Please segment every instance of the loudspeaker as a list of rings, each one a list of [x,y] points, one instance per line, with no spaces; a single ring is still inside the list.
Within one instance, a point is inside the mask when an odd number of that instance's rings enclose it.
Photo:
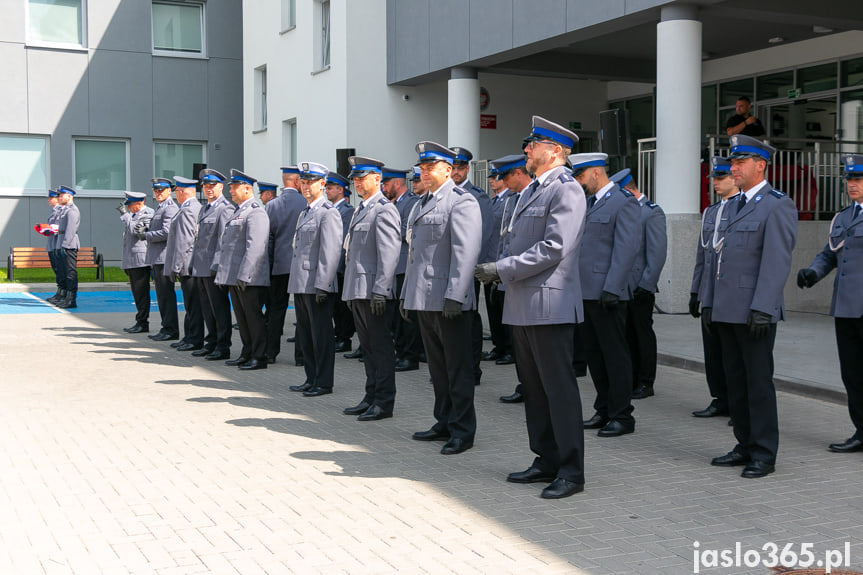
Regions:
[[[203,163],[193,163],[193,173],[191,176],[192,179],[195,179],[199,181],[196,185],[196,195],[199,199],[203,197],[202,190],[202,183],[199,176],[201,171],[207,168],[207,164]]]
[[[610,157],[623,156],[629,155],[629,135],[627,111],[618,109],[612,109],[600,112],[600,139],[602,152],[607,153]]]
[[[336,150],[337,162],[337,166],[336,170],[338,174],[346,178],[347,178],[351,170],[348,160],[349,157],[357,154],[354,148],[341,148]]]

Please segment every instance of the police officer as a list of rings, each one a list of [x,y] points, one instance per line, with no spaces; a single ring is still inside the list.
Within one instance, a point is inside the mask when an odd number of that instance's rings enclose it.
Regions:
[[[133,298],[136,308],[135,325],[123,329],[127,333],[145,333],[149,331],[150,296],[150,267],[145,263],[146,258],[147,244],[144,238],[144,233],[135,233],[135,227],[142,222],[146,227],[153,215],[153,210],[145,205],[146,194],[137,192],[125,192],[125,200],[120,218],[124,226],[121,268],[129,278]]]
[[[863,155],[848,155],[843,160],[848,194],[852,204],[837,214],[833,219],[827,244],[808,267],[798,271],[797,282],[799,287],[810,287],[823,278],[835,267],[836,271],[830,314],[834,317],[837,345],[842,379],[846,390],[850,417],[856,433],[844,441],[830,444],[828,450],[839,453],[849,453],[863,450],[863,298],[863,217]]]
[[[408,223],[409,252],[405,281],[400,297],[400,310],[416,310],[426,353],[435,397],[433,412],[436,422],[429,430],[413,433],[413,439],[422,441],[447,440],[440,452],[445,455],[461,453],[473,446],[476,424],[471,327],[476,306],[473,273],[482,249],[482,231],[480,206],[472,194],[456,186],[450,175],[455,157],[453,151],[437,143],[425,141],[416,144],[422,180],[428,190],[413,211]]]
[[[242,370],[258,370],[267,368],[266,346],[267,342],[266,325],[263,314],[269,283],[269,264],[267,250],[270,229],[268,216],[262,205],[254,197],[255,178],[232,168],[229,183],[231,196],[237,207],[227,222],[222,237],[219,255],[219,263],[215,281],[219,285],[228,286],[243,346],[238,358],[226,361],[226,365],[237,366]]]
[[[54,304],[65,299],[65,275],[60,272],[65,269],[60,262],[60,253],[57,242],[58,236],[57,232],[59,219],[62,214],[64,207],[59,204],[59,192],[54,189],[49,190],[48,202],[51,207],[51,214],[46,222],[49,227],[44,234],[47,238],[46,247],[57,287],[56,292],[53,296],[46,298],[48,302]]]
[[[80,245],[78,234],[80,223],[80,213],[78,208],[74,203],[75,189],[65,186],[59,186],[58,202],[64,209],[58,220],[58,232],[57,245],[60,252],[58,260],[61,265],[65,279],[66,293],[65,298],[55,304],[59,308],[68,309],[77,307],[76,299],[78,287],[77,264],[77,256]]]
[[[400,218],[400,232],[401,240],[399,257],[395,271],[395,293],[399,294],[404,282],[409,247],[406,234],[409,214],[420,198],[413,191],[408,191],[406,183],[407,171],[385,167],[382,170],[382,190],[384,194],[397,208]],[[401,372],[419,369],[419,357],[422,350],[422,344],[417,320],[413,317],[410,321],[405,321],[397,312],[393,317],[393,328],[396,358],[395,371]]]
[[[290,271],[290,267],[293,260],[293,244],[297,221],[299,217],[299,213],[307,206],[307,202],[300,192],[300,177],[299,167],[295,165],[281,168],[282,173],[283,193],[297,194],[302,201],[293,223],[288,222],[288,227],[281,231],[285,241],[290,242],[290,258],[287,262],[287,274],[289,277]],[[293,336],[287,338],[286,342],[294,343],[294,355],[295,365],[299,367],[304,366],[301,347],[296,339],[297,331],[295,327]],[[287,307],[287,299],[285,304]]]
[[[632,433],[635,425],[631,395],[633,390],[631,359],[626,342],[625,329],[627,305],[631,297],[629,284],[630,276],[642,239],[639,204],[632,193],[621,189],[608,178],[606,170],[607,155],[602,153],[585,153],[570,156],[573,175],[589,196],[580,261],[580,275],[584,304],[585,322],[579,333],[597,394],[594,404],[595,415],[583,423],[587,429],[598,429],[599,437],[612,437]]]
[[[151,180],[154,199],[158,204],[150,221],[149,226],[141,225],[136,226],[135,231],[144,234],[148,245],[147,250],[146,263],[152,268],[154,285],[161,318],[161,328],[159,332],[148,337],[155,341],[179,340],[179,330],[176,295],[173,281],[164,272],[165,251],[167,244],[170,222],[179,209],[171,197],[172,181],[166,178],[155,178]]]
[[[628,168],[613,175],[610,179],[621,188],[632,193],[640,204],[640,222],[643,235],[639,252],[636,257],[630,278],[630,290],[632,297],[627,307],[626,334],[632,363],[634,388],[631,399],[643,399],[654,395],[654,383],[656,378],[657,348],[656,336],[653,327],[653,311],[660,273],[666,260],[667,250],[666,216],[661,207],[650,201],[638,189]]]
[[[346,415],[358,415],[358,421],[382,420],[392,416],[395,396],[395,349],[390,327],[395,308],[392,289],[401,246],[400,216],[397,209],[381,192],[382,162],[366,157],[352,156],[347,159],[352,167],[349,177],[362,201],[352,217],[345,241],[346,253],[343,300],[350,305],[361,347],[365,350],[364,365],[366,374],[365,393],[362,400],[355,406],[344,409]]]
[[[730,213],[726,211],[730,201],[734,202],[739,192],[731,175],[731,161],[727,158],[715,155],[711,160],[711,169],[710,174],[715,192],[722,200],[707,207],[702,216],[702,222],[689,302],[689,313],[696,318],[702,317],[701,328],[704,353],[705,372],[709,390],[713,399],[706,408],[692,412],[693,416],[703,418],[728,415],[728,398],[725,373],[722,361],[722,346],[717,332],[707,328],[712,310],[708,308],[704,310],[704,316],[699,310],[699,304],[705,299],[708,290],[712,290],[716,271],[716,254],[721,251],[722,243],[718,234],[717,224],[720,220],[729,218]]]
[[[297,343],[301,346],[306,378],[304,384],[289,386],[290,391],[302,392],[305,397],[314,397],[332,393],[334,382],[334,343],[333,310],[337,280],[336,276],[342,251],[343,237],[342,219],[339,213],[323,194],[329,170],[321,164],[303,161],[299,165],[301,192],[307,203],[297,222],[288,292],[294,294],[297,323]]]
[[[716,466],[746,465],[741,475],[745,478],[759,478],[773,472],[778,448],[778,419],[773,374],[773,348],[778,320],[784,319],[783,289],[790,270],[791,258],[796,239],[797,211],[793,202],[783,193],[774,189],[765,179],[765,169],[776,149],[752,137],[734,134],[730,139],[731,174],[741,193],[737,201],[727,205],[728,219],[722,218],[718,225],[718,241],[722,241],[713,288],[702,303],[703,308],[711,308],[708,327],[716,329],[721,340],[730,412],[737,444],[732,451],[711,461]]]
[[[259,199],[265,208],[273,200],[278,196],[278,185],[273,183],[258,181]]]
[[[192,258],[199,214],[201,206],[196,197],[198,181],[177,176],[174,180],[174,193],[179,209],[170,223],[165,255],[164,272],[172,282],[179,280],[183,296],[185,311],[183,330],[184,334],[180,345],[175,348],[179,351],[202,350],[204,341],[204,323],[198,286],[196,281],[192,276]]]
[[[207,202],[199,211],[196,236],[192,258],[192,275],[197,283],[203,318],[206,329],[203,348],[190,354],[212,361],[229,359],[232,333],[232,321],[229,297],[226,287],[216,285],[214,280],[218,269],[219,256],[218,254],[222,233],[235,208],[223,195],[224,175],[213,169],[204,169],[199,172],[198,177],[202,185],[202,190]]]
[[[335,338],[336,342],[334,352],[341,352],[352,351],[352,338],[355,332],[354,318],[341,296],[344,286],[345,252],[342,248],[337,274],[338,290],[334,295],[333,318]],[[329,172],[325,185],[325,192],[326,198],[338,211],[342,219],[343,237],[343,242],[354,211],[354,209],[348,201],[350,193],[350,182],[339,174],[335,172]]]
[[[286,173],[298,177],[298,170],[293,166],[282,168],[283,181],[288,180],[281,194],[265,205],[270,224],[270,235],[268,247],[271,267],[270,286],[265,316],[267,324],[267,353],[268,363],[274,363],[279,353],[286,312],[289,302],[289,295],[287,290],[293,253],[293,239],[297,221],[301,212],[307,204],[297,188],[299,184],[295,182],[293,177],[285,178]]]

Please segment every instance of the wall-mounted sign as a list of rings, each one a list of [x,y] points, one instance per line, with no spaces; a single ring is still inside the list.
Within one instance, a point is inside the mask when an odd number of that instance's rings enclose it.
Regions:
[[[787,93],[787,97],[790,99],[794,99],[798,98],[801,94],[801,89],[797,88],[793,89],[789,89]]]
[[[582,127],[582,122],[570,121],[569,124],[569,129],[572,130],[580,130]]]
[[[482,87],[480,89],[480,107],[484,112],[488,107],[490,102],[490,98],[489,93],[486,88]]]
[[[480,125],[481,129],[496,129],[496,115],[481,114],[480,121]]]

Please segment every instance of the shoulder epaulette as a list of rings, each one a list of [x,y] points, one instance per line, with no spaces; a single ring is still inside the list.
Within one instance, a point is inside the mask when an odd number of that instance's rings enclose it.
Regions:
[[[453,192],[459,195],[464,195],[466,192],[467,191],[462,188],[457,186],[455,188],[454,186]]]
[[[253,201],[253,202],[250,207],[255,208],[257,208],[261,207],[258,203]]]
[[[773,196],[779,198],[785,197],[788,195],[787,194],[778,190],[774,189],[773,188],[770,192]]]
[[[327,201],[323,203],[321,207],[323,207],[329,209],[334,207],[333,204],[328,201]]]
[[[646,206],[652,209],[654,209],[658,207],[658,205],[648,200],[645,203]]]
[[[391,202],[387,199],[388,198],[383,197],[379,198],[378,203],[380,205],[384,205]]]
[[[634,197],[634,194],[631,192],[623,188],[619,188],[622,193],[627,197]]]
[[[565,170],[558,176],[558,180],[563,183],[575,181],[570,172],[566,170]]]

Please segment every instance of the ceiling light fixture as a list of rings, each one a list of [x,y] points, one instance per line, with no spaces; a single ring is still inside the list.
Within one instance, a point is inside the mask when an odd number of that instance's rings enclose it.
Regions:
[[[785,40],[784,37],[777,36],[768,39],[768,43],[771,44],[777,44],[782,42]]]

